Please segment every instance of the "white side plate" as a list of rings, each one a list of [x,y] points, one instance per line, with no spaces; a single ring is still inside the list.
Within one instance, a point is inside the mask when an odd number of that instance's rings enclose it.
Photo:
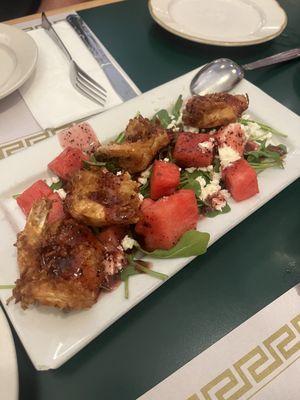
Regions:
[[[193,41],[212,45],[227,46],[242,46],[261,43],[272,39],[280,34],[287,24],[287,17],[284,11],[279,5],[276,0],[160,0],[149,0],[149,10],[154,20],[165,29],[177,35]]]
[[[40,370],[58,367],[66,361],[119,318],[161,285],[162,282],[148,276],[134,276],[130,282],[130,300],[124,299],[124,288],[122,283],[113,293],[100,295],[99,302],[87,311],[64,313],[47,307],[33,307],[25,311],[19,305],[12,302],[6,307],[5,302],[12,292],[2,290],[0,296],[9,316],[35,367]],[[209,232],[211,236],[210,245],[286,187],[300,175],[300,118],[296,115],[244,79],[236,88],[237,93],[248,93],[250,100],[250,115],[288,134],[288,139],[284,141],[289,150],[284,170],[268,170],[259,175],[260,193],[252,198],[240,203],[231,202],[232,211],[212,219],[200,220],[199,230]],[[17,232],[24,226],[25,218],[11,195],[19,193],[37,179],[49,176],[45,166],[61,151],[57,138],[53,137],[0,162],[0,180],[1,184],[0,195],[0,257],[1,261],[0,284],[12,284],[19,275],[14,244]],[[135,116],[138,111],[146,117],[150,117],[161,108],[170,108],[180,93],[185,97],[189,97],[189,84],[196,70],[148,92],[89,120],[101,142],[112,138],[125,129],[129,119]],[[154,261],[154,269],[172,276],[190,262],[191,258],[186,259],[158,260]]]
[[[0,99],[5,97],[20,87],[30,76],[33,71],[36,64],[38,53],[36,44],[30,36],[25,32],[12,26],[4,24],[0,24]]]
[[[15,350],[14,341],[10,330],[9,325],[3,312],[0,306],[0,399],[11,400],[18,400],[18,374],[16,354]]]

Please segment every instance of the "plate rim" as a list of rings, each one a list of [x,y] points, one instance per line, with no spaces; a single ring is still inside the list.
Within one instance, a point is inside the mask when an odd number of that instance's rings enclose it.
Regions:
[[[8,24],[4,23],[0,23],[0,32],[3,25],[8,31],[13,32],[19,32],[16,34],[20,34],[24,37],[27,42],[27,43],[31,43],[33,51],[34,51],[33,58],[31,63],[27,69],[25,73],[23,73],[19,79],[14,82],[11,86],[4,91],[2,92],[0,89],[0,100],[6,97],[10,94],[12,93],[24,84],[31,75],[35,69],[38,57],[38,48],[35,42],[32,37],[22,30]]]
[[[255,39],[243,42],[237,41],[229,41],[211,40],[203,38],[200,38],[196,36],[181,32],[173,28],[168,25],[160,18],[156,14],[152,2],[154,0],[148,0],[148,7],[150,14],[154,21],[158,23],[164,29],[175,35],[194,42],[208,45],[228,47],[243,47],[263,43],[271,40],[275,38],[281,34],[287,26],[288,18],[286,13],[277,0],[273,0],[282,12],[284,17],[284,20],[278,31],[258,39]]]

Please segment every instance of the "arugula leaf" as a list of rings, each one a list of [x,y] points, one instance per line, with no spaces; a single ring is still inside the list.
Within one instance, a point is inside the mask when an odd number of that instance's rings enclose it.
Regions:
[[[163,127],[166,128],[171,122],[172,121],[170,116],[167,110],[163,109],[159,111],[153,116],[152,121],[155,121],[155,119],[158,119]]]
[[[270,132],[275,135],[283,137],[287,137],[287,135],[283,133],[278,131],[275,129],[271,127],[266,124],[264,124],[260,122],[253,120],[240,118],[238,121],[239,122],[244,125],[248,125],[250,123],[256,123],[261,129],[265,131]]]
[[[215,157],[213,163],[213,168],[214,172],[219,172],[217,173],[221,172],[221,164],[220,159],[219,157]]]
[[[115,142],[116,143],[120,144],[124,142],[125,140],[125,131],[124,131],[120,133],[116,139]]]
[[[54,182],[50,185],[50,189],[54,191],[54,190],[58,190],[62,188],[63,187],[63,183],[62,180],[57,181],[59,182]]]
[[[150,179],[148,179],[146,183],[147,184],[142,185],[139,190],[143,197],[145,198],[149,198],[150,196],[150,183],[149,185]]]
[[[108,161],[106,162],[102,161],[98,161],[95,156],[96,155],[92,155],[89,160],[83,160],[84,167],[87,169],[88,169],[92,166],[97,167],[104,167],[111,172],[115,173],[118,171],[120,171],[120,168],[112,161]]]
[[[271,167],[276,167],[283,168],[283,163],[282,156],[278,152],[270,150],[266,145],[266,141],[262,141],[260,146],[258,150],[256,150],[245,153],[245,156],[250,165],[258,172]],[[284,147],[286,150],[285,146]]]
[[[180,189],[190,189],[194,191],[197,198],[199,196],[201,192],[201,188],[200,183],[195,178],[202,177],[205,179],[206,183],[209,183],[211,179],[210,174],[210,173],[206,171],[195,170],[195,171],[190,173],[185,170],[183,170],[181,174],[180,181]]]
[[[199,196],[201,192],[201,187],[198,181],[194,180],[188,180],[187,182],[180,186],[180,189],[189,189],[193,190],[196,196],[196,197],[200,197]]]
[[[180,112],[182,107],[183,101],[182,95],[179,95],[179,96],[173,107],[172,111],[171,112],[172,115],[177,121],[180,115]]]
[[[168,275],[155,271],[154,271],[148,267],[149,263],[141,261],[142,260],[135,260],[133,259],[133,255],[128,255],[128,260],[130,264],[120,272],[120,278],[125,284],[125,298],[128,299],[129,297],[129,279],[131,276],[138,275],[142,273],[144,273],[161,280],[164,280],[168,278]]]
[[[90,166],[103,167],[104,167],[106,163],[102,161],[98,161],[95,156],[94,154],[92,155],[91,155],[89,160],[83,160],[84,167],[85,167],[89,168]]]
[[[140,272],[136,270],[135,266],[133,263],[129,265],[120,272],[120,278],[123,282],[124,281],[131,276],[140,274]]]
[[[12,289],[15,288],[16,285],[0,285],[0,290]]]
[[[137,260],[135,260],[135,265],[137,270],[141,272],[145,273],[155,278],[162,280],[166,280],[169,276],[165,274],[153,270],[144,265],[144,262]]]
[[[187,257],[200,255],[206,253],[207,247],[210,237],[209,233],[205,233],[194,230],[190,230],[183,234],[179,241],[175,246],[168,250],[163,250],[159,249],[152,252],[148,252],[140,247],[139,250],[144,253],[154,258],[159,258],[163,259]]]
[[[227,213],[231,211],[231,209],[228,203],[226,203],[226,205],[220,210],[216,210],[210,211],[205,214],[205,216],[209,218],[213,218],[217,216],[218,215]]]

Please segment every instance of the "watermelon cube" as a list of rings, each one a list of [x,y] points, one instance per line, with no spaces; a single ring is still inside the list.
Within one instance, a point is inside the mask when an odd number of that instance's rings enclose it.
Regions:
[[[175,245],[183,234],[188,230],[195,229],[199,218],[199,213],[195,195],[192,190],[182,189],[167,197],[164,197],[156,201],[149,199],[144,200],[141,207],[141,212],[142,216],[140,221],[136,224],[135,229],[138,234],[142,236],[145,249],[151,251],[157,249],[169,249]]]
[[[77,148],[87,153],[87,154],[91,154],[96,151],[100,144],[98,139],[93,129],[90,124],[86,122],[81,123],[72,125],[71,127],[66,128],[58,133],[58,138],[60,143],[63,148],[71,147],[73,148]]]
[[[48,196],[48,199],[52,201],[52,207],[48,215],[48,222],[51,223],[52,223],[61,219],[65,216],[64,215],[63,203],[58,193],[53,192],[52,194]]]
[[[175,146],[173,154],[177,164],[183,167],[206,167],[212,164],[213,160],[214,150],[214,145],[213,143],[214,139],[211,135],[202,133],[181,132],[178,136]]]
[[[53,194],[53,192],[47,184],[42,180],[38,180],[17,197],[16,201],[26,216],[28,215],[31,209],[34,202]]]
[[[257,176],[255,171],[249,164],[245,159],[239,159],[230,166],[223,170],[223,179],[225,183],[226,188],[231,194],[235,201],[241,201],[249,198],[253,196],[259,192]]]
[[[218,131],[215,135],[215,139],[217,140],[218,146],[229,146],[234,150],[241,156],[243,155],[245,147],[246,142],[246,138],[242,126],[238,123],[232,123],[228,125],[218,130]]]
[[[161,197],[169,195],[175,192],[176,189],[180,182],[180,172],[178,166],[174,163],[157,160],[155,160],[152,171],[150,182],[150,195],[151,199],[156,200]]]
[[[48,216],[48,221],[53,222],[63,217],[64,216],[63,207],[62,201],[57,193],[54,193],[44,181],[38,180],[21,194],[17,197],[16,201],[26,216],[29,214],[34,202],[41,200],[43,198],[47,198],[52,200],[53,204]]]
[[[48,164],[48,168],[53,172],[59,177],[64,180],[69,180],[74,173],[80,170],[83,166],[83,161],[88,159],[88,156],[85,154],[78,148],[66,147],[55,159]]]

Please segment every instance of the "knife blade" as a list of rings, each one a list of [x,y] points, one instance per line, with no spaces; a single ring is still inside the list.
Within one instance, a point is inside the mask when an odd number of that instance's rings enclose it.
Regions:
[[[138,95],[123,76],[119,70],[115,67],[107,56],[103,48],[99,42],[95,39],[93,34],[89,27],[88,27],[78,14],[71,14],[66,17],[66,19],[82,40],[90,51],[99,64],[102,69],[110,82],[112,86],[123,101],[126,101],[133,98]]]

